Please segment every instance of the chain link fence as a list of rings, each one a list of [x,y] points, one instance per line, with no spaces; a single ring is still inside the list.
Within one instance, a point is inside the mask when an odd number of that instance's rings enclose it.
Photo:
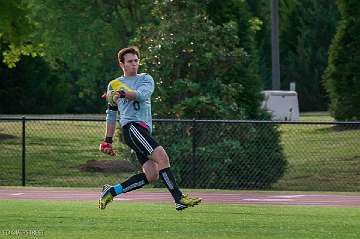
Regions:
[[[154,136],[166,149],[169,155],[174,173],[181,187],[190,188],[235,189],[291,190],[308,191],[360,191],[360,122],[297,122],[198,120],[154,120]],[[118,154],[115,158],[98,152],[98,146],[104,134],[105,124],[103,117],[96,119],[33,117],[0,117],[0,186],[22,186],[99,187],[106,183],[114,184],[141,170],[135,156],[128,147],[116,139],[114,145]],[[116,138],[121,138],[121,131],[117,129]],[[153,187],[162,187],[161,181],[153,185]]]

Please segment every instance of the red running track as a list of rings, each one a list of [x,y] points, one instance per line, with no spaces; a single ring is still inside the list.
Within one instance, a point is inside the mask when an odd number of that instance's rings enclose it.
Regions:
[[[197,196],[203,198],[203,203],[241,204],[258,204],[281,205],[299,205],[324,206],[360,207],[360,194],[323,194],[302,193],[280,192],[244,192],[241,191],[237,192],[226,193],[210,192],[194,192],[190,194],[193,196]],[[0,200],[6,200],[10,199],[14,200],[58,200],[77,201],[82,200],[93,201],[97,201],[99,196],[99,192],[92,189],[78,189],[80,190],[61,188],[26,188],[17,187],[13,188],[5,187],[0,187]],[[114,199],[117,201],[148,202],[172,202],[172,199],[169,193],[165,192],[148,192],[139,190],[125,194]]]

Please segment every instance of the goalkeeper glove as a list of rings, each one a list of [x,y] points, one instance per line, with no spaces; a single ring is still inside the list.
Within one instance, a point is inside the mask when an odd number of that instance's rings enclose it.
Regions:
[[[116,154],[112,147],[112,144],[104,141],[100,143],[99,147],[99,151],[103,153],[108,154],[111,156],[115,156]]]
[[[118,97],[119,98],[125,98],[126,94],[125,90],[122,88],[118,91],[116,91],[112,90],[107,92],[106,95],[106,99],[111,106],[116,106],[117,104]]]

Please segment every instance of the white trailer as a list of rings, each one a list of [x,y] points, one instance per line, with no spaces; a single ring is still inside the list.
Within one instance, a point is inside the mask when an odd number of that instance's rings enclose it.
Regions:
[[[263,91],[264,95],[264,100],[262,106],[265,109],[272,115],[272,120],[287,121],[299,121],[299,113],[298,96],[296,91]]]

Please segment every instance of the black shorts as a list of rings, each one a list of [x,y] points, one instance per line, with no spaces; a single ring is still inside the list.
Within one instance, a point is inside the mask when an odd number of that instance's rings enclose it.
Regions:
[[[129,147],[135,151],[138,159],[141,165],[142,165],[148,160],[148,156],[151,155],[155,148],[159,146],[159,145],[151,136],[149,130],[135,122],[131,122],[122,127],[123,135],[122,133],[123,139],[123,140]]]

